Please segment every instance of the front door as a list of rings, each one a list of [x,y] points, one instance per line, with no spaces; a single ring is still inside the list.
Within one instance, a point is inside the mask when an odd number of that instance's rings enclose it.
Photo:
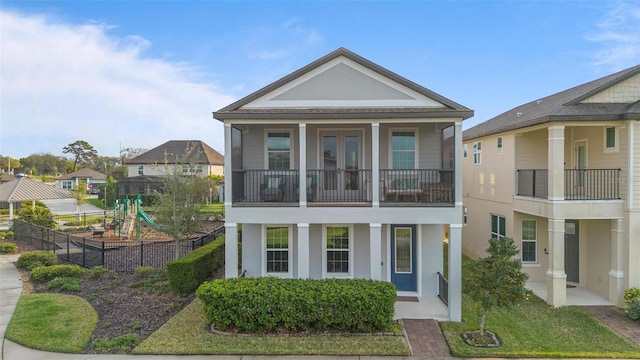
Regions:
[[[391,281],[396,287],[397,291],[417,291],[417,286],[416,241],[416,225],[392,225],[391,228]]]
[[[362,192],[362,185],[360,179],[361,157],[361,135],[357,132],[332,132],[322,134],[321,164],[323,172],[321,178],[321,196],[328,201],[358,201]]]
[[[567,282],[579,283],[579,224],[578,220],[565,220],[565,235],[564,250],[565,270],[567,277]]]

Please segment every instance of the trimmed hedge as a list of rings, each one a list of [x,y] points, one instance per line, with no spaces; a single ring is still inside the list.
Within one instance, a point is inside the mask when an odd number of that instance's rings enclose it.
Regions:
[[[37,250],[35,251],[27,252],[20,255],[16,263],[16,267],[28,270],[32,270],[35,268],[43,266],[49,266],[57,264],[58,259],[55,253],[50,252],[41,250]]]
[[[0,254],[12,254],[17,252],[18,248],[16,244],[11,242],[4,241],[0,241]]]
[[[209,278],[224,265],[225,257],[225,253],[224,244],[225,240],[224,236],[220,236],[212,242],[193,251],[181,258],[167,262],[167,270],[170,288],[175,292],[179,294],[185,294],[194,292],[198,287],[201,284]]]
[[[318,280],[284,279],[272,277],[255,278],[221,279],[202,284],[195,294],[203,300],[206,318],[216,329],[224,331],[255,332],[268,332],[308,330],[319,331],[370,332],[384,330],[392,324],[396,297],[396,289],[392,283],[379,281],[359,279],[330,279]]]
[[[53,265],[51,266],[46,266],[38,267],[33,269],[30,275],[30,279],[37,282],[43,282],[52,280],[56,278],[65,277],[79,277],[83,275],[87,270],[77,265]]]

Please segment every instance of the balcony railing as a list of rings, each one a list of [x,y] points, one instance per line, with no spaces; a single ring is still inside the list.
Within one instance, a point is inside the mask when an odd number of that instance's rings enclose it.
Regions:
[[[619,178],[621,169],[564,169],[565,196],[565,200],[607,200],[620,199],[620,183]],[[548,198],[548,170],[544,169],[517,170],[518,184],[518,188],[517,195],[522,196],[544,198]]]
[[[381,191],[380,202],[389,204],[404,203],[413,203],[425,205],[430,204],[454,204],[454,170],[429,169],[405,170],[397,170],[380,170]]]

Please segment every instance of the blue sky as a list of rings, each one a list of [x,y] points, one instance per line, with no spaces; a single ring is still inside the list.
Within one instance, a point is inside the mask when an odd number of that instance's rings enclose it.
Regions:
[[[169,140],[198,139],[223,152],[222,126],[210,113],[247,95],[342,46],[390,70],[476,111],[475,116],[465,122],[465,129],[516,106],[640,63],[640,1],[257,1],[1,1],[0,6],[0,155],[18,158],[41,152],[62,155],[62,147],[77,140],[86,140],[105,156],[117,156],[120,148],[152,148]]]

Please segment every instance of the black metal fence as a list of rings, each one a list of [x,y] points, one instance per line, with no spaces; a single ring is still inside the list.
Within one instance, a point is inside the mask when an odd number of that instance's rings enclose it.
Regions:
[[[439,287],[438,297],[447,305],[448,305],[448,281],[444,276],[444,275],[439,272],[437,273],[438,277],[438,281]]]
[[[565,200],[611,200],[620,198],[620,180],[619,180],[621,169],[564,169],[565,196]],[[528,169],[526,170],[517,170],[517,195],[531,197],[544,198],[548,197],[548,169]]]
[[[41,227],[22,221],[14,221],[14,228],[15,239],[26,241],[40,250],[54,251],[61,260],[89,268],[97,266],[103,266],[109,270],[120,272],[133,272],[137,266],[148,266],[158,269],[165,268],[167,262],[176,258],[183,256],[196,249],[211,242],[224,233],[224,226],[192,239],[180,242],[177,247],[173,240],[163,241],[105,241],[84,237],[77,234],[61,232]]]

